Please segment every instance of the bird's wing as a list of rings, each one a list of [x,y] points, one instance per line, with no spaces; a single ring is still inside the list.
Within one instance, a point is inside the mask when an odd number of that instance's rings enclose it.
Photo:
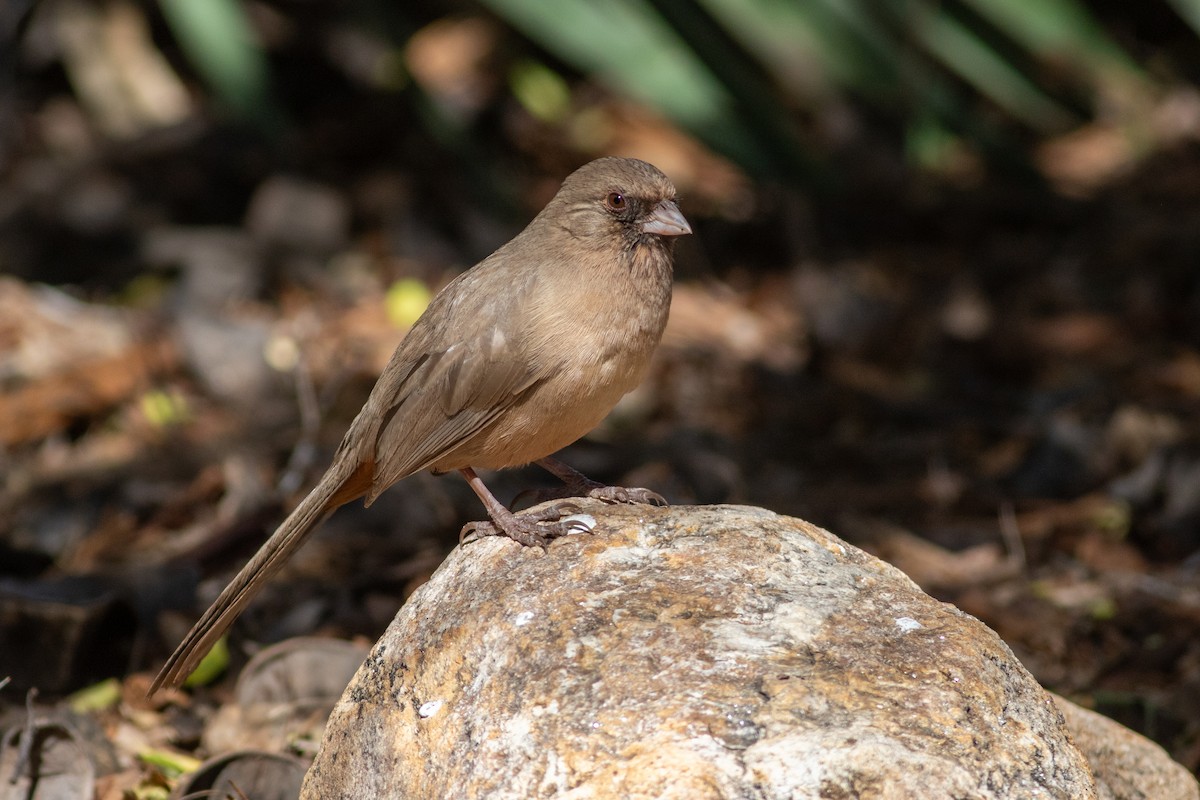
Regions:
[[[483,430],[545,378],[529,357],[518,329],[525,321],[518,291],[510,291],[504,303],[480,303],[468,313],[462,308],[455,308],[454,319],[467,321],[456,330],[412,330],[377,385],[380,425],[375,436],[374,476],[368,502],[399,480],[433,464]],[[464,291],[460,296],[477,297]],[[453,291],[447,301],[453,304]],[[462,329],[471,330],[465,337]]]

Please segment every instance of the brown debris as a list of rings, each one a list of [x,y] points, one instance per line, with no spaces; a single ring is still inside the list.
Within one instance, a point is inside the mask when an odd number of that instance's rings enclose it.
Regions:
[[[108,412],[121,403],[154,385],[155,381],[175,371],[179,365],[179,356],[172,342],[166,339],[135,344],[121,354],[80,363],[28,385],[0,394],[0,443],[9,446],[32,442],[68,428],[79,420],[93,419]]]

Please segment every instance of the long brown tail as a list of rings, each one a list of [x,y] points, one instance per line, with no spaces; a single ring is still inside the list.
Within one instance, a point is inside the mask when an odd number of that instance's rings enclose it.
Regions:
[[[368,465],[362,465],[349,474],[335,462],[321,480],[282,523],[195,624],[166,662],[150,687],[149,694],[153,694],[162,687],[176,687],[181,684],[261,589],[264,584],[304,542],[316,527],[338,507],[364,494],[371,477]]]

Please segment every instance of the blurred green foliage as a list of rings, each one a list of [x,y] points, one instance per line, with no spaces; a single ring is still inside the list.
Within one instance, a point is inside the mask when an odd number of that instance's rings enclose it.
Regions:
[[[569,106],[571,85],[580,75],[654,109],[753,174],[803,182],[823,173],[813,131],[830,108],[859,107],[914,163],[937,169],[941,160],[965,148],[988,162],[1022,162],[1032,142],[1070,130],[1100,116],[1138,137],[1148,99],[1162,93],[1162,75],[1153,77],[1116,41],[1111,16],[1103,22],[1080,0],[555,0],[479,0],[479,4],[543,52],[517,61],[507,79],[508,89],[533,115],[547,122],[561,119]],[[267,61],[253,34],[246,7],[238,0],[158,0],[164,16],[194,68],[225,106],[241,116],[262,119],[273,107]],[[365,2],[355,9],[406,21],[378,32],[395,48],[432,17],[463,13],[461,4],[427,4],[410,20],[408,11]],[[1166,7],[1200,32],[1200,0],[1166,0]],[[552,60],[578,73],[566,77],[541,64]]]
[[[267,59],[258,44],[251,24],[239,0],[158,0],[161,10],[182,48],[221,102],[238,115],[262,123],[270,124],[275,121],[274,105],[269,96]]]

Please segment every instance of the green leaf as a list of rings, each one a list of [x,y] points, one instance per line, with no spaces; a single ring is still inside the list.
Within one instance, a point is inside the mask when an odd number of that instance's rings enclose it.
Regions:
[[[432,298],[432,293],[425,283],[417,279],[408,278],[395,281],[387,290],[384,301],[387,317],[398,328],[407,328],[412,326],[425,310]]]
[[[1200,34],[1200,0],[1166,0],[1175,10],[1178,15],[1198,34]]]
[[[241,5],[235,0],[158,0],[164,16],[186,55],[223,103],[240,116],[269,123],[274,115],[268,92],[268,71],[266,59]]]
[[[143,415],[153,426],[164,429],[186,422],[191,416],[190,410],[185,397],[177,391],[167,391],[156,389],[145,392],[140,398],[140,407]]]
[[[145,763],[157,767],[170,777],[174,777],[182,774],[194,772],[202,765],[201,761],[183,754],[165,750],[147,749],[138,753],[138,757]]]
[[[1140,78],[1142,71],[1110,37],[1086,8],[1073,0],[964,0],[979,13],[1031,51],[1040,56],[1073,61],[1087,73],[1093,74],[1113,71]],[[1200,8],[1193,0],[1168,0],[1174,4],[1190,4]]]
[[[211,683],[228,668],[229,660],[229,653],[227,637],[222,636],[200,662],[195,669],[185,680],[183,685],[187,687],[205,686]]]
[[[973,85],[983,94],[1015,116],[1038,130],[1047,131],[1065,128],[1075,120],[1075,115],[1044,92],[972,30],[947,13],[931,8],[928,12],[909,15],[910,30],[932,55]]]
[[[571,100],[570,90],[565,80],[556,73],[541,63],[527,59],[516,62],[509,74],[509,84],[514,96],[531,115],[548,123],[558,123],[565,119],[570,110]]]
[[[73,712],[81,714],[103,710],[114,706],[121,700],[121,683],[115,678],[110,678],[91,685],[75,692],[67,698],[67,703]]]
[[[663,19],[642,0],[557,0],[550,6],[540,0],[483,0],[484,4],[550,52],[595,76],[623,94],[654,107],[710,144],[749,168],[768,172],[773,161],[751,128],[743,123],[734,110],[733,98]]]

